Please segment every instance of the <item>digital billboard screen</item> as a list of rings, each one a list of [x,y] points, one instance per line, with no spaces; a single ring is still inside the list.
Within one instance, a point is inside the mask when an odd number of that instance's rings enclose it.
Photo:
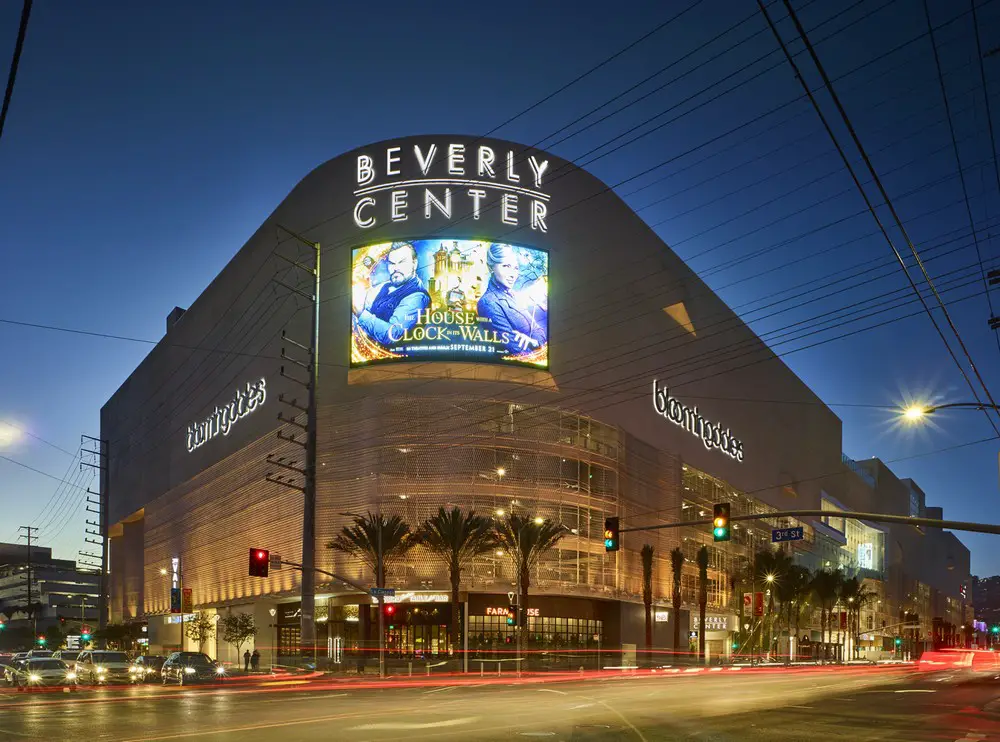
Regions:
[[[435,360],[508,363],[548,369],[548,252],[534,248],[486,241],[429,239],[375,244],[355,249],[352,255],[352,367],[392,361],[431,361]]]

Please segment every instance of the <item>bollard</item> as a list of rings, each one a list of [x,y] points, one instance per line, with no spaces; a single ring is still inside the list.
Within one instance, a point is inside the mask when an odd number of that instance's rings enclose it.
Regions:
[[[412,676],[412,661],[410,661],[408,662],[408,666],[409,676],[413,677]]]

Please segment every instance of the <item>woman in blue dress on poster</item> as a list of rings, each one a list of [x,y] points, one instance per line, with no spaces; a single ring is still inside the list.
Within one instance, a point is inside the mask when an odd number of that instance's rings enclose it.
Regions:
[[[529,299],[522,287],[520,291],[515,287],[521,275],[516,250],[510,245],[493,243],[487,252],[486,261],[490,274],[488,288],[479,300],[477,307],[478,315],[485,321],[484,328],[496,331],[498,337],[507,337],[506,348],[511,355],[526,355],[544,346],[547,341],[547,325],[546,308]]]

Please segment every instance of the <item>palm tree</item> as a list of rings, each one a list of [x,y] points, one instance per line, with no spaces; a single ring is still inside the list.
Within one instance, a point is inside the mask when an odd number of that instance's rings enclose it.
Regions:
[[[674,611],[673,624],[673,647],[675,652],[679,651],[680,643],[680,614],[682,603],[682,595],[681,591],[682,577],[682,571],[685,558],[683,552],[680,547],[676,547],[670,552],[672,572],[672,603]]]
[[[654,555],[654,547],[649,544],[644,544],[641,550],[643,588],[643,599],[645,611],[645,633],[647,654],[651,651],[653,636],[652,611],[652,586]]]
[[[496,543],[490,519],[478,515],[473,511],[465,512],[454,506],[450,511],[441,506],[437,514],[427,519],[418,530],[416,538],[419,543],[425,546],[448,568],[451,585],[452,621],[451,640],[453,648],[457,649],[460,645],[459,625],[461,620],[459,597],[462,571],[473,559],[492,550]]]
[[[846,605],[848,616],[848,635],[853,638],[853,653],[856,658],[860,632],[860,615],[862,607],[877,597],[877,593],[863,584],[863,580],[855,576],[842,580],[840,592],[841,601]]]
[[[840,572],[824,569],[814,574],[811,584],[812,591],[821,609],[821,635],[824,646],[822,660],[826,655],[827,629],[831,612],[838,596],[840,584]]]
[[[783,584],[781,588],[785,593],[788,603],[788,629],[789,637],[795,636],[794,654],[792,641],[789,642],[790,660],[794,661],[798,651],[798,639],[800,628],[800,619],[803,606],[807,603],[811,590],[811,582],[812,576],[808,568],[798,565],[792,565],[783,579]],[[792,634],[793,617],[794,615],[794,634]]]
[[[705,635],[706,609],[708,597],[708,575],[709,555],[707,547],[703,545],[697,553],[696,560],[699,570],[699,660],[703,659],[705,655]]]
[[[783,551],[765,547],[757,551],[754,557],[751,579],[755,584],[760,585],[769,593],[766,614],[761,620],[760,624],[761,638],[761,651],[764,649],[763,636],[771,637],[774,633],[774,624],[776,619],[774,607],[776,597],[781,602],[783,601],[779,590],[793,565],[791,557]],[[769,653],[772,641],[769,637],[767,645]]]
[[[344,526],[342,530],[334,539],[327,543],[327,548],[344,553],[359,560],[371,569],[375,575],[377,588],[385,588],[385,569],[403,558],[415,544],[410,528],[399,515],[388,516],[381,513],[375,514],[369,511],[365,516],[355,516],[352,525]],[[381,608],[382,598],[378,600]]]
[[[495,526],[495,535],[497,542],[511,560],[517,576],[520,590],[520,611],[526,610],[530,584],[530,569],[536,566],[542,554],[555,546],[565,533],[565,528],[547,519],[541,520],[515,514],[511,514],[505,518],[498,521]]]

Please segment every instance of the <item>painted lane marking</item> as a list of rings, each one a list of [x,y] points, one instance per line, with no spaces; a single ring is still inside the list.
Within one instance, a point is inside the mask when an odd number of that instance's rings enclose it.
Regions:
[[[429,722],[380,722],[352,727],[349,729],[362,731],[383,730],[418,730],[457,726],[470,724],[478,721],[479,717],[467,717],[454,719]]]

